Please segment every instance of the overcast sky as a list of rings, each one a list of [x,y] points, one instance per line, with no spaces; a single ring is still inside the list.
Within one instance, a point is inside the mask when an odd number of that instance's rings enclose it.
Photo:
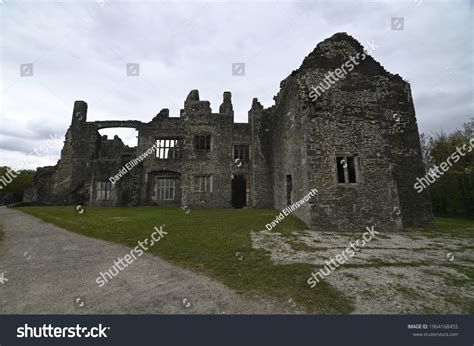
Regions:
[[[63,137],[70,123],[74,100],[84,100],[89,104],[88,120],[134,119],[148,122],[163,108],[169,108],[171,116],[177,116],[190,89],[199,89],[201,100],[209,100],[214,111],[218,111],[223,91],[232,91],[236,122],[245,122],[253,97],[258,97],[265,107],[271,106],[280,82],[296,69],[318,43],[337,32],[347,32],[368,48],[367,42],[373,42],[377,46],[371,55],[389,71],[398,74],[411,83],[420,132],[451,131],[473,116],[473,1],[431,1],[427,0],[387,1],[283,1],[193,2],[97,0],[81,1],[28,1],[0,0],[1,30],[0,164],[20,169],[27,155],[37,149],[27,168],[55,164],[59,158],[61,144],[50,149],[45,145],[50,137]],[[134,130],[106,130],[109,135],[116,133],[128,144],[134,144]],[[126,63],[139,63],[139,76],[126,76]],[[245,76],[232,76],[232,63],[245,63]],[[404,17],[403,30],[391,30],[392,17]],[[20,64],[33,64],[32,76],[20,76]],[[29,68],[25,67],[23,73],[30,74]]]

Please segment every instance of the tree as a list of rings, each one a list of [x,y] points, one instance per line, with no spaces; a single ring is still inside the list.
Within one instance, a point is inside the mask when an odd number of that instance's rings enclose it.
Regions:
[[[429,188],[432,196],[433,210],[435,214],[449,216],[461,216],[474,217],[474,118],[470,121],[464,124],[462,130],[457,130],[450,134],[440,133],[433,135],[422,134],[420,139],[422,147],[423,158],[428,170],[439,165],[447,160],[453,153],[457,152],[460,157],[459,161],[453,164],[448,171],[444,172]]]
[[[10,168],[6,166],[0,166],[0,178],[4,177],[3,180],[8,181],[10,180],[10,177],[12,177],[12,181],[5,186],[0,179],[0,187],[4,187],[0,191],[3,192],[23,192],[32,185],[32,181],[36,171],[30,170],[21,170],[17,171],[11,170],[17,176],[11,175],[7,175]]]

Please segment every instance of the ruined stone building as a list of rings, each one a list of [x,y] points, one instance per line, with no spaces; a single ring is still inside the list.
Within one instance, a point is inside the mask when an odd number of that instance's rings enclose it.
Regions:
[[[360,43],[346,33],[338,33],[322,42],[305,58],[301,66],[282,81],[273,106],[265,109],[255,97],[248,113],[248,123],[235,123],[230,91],[224,92],[222,104],[214,113],[208,101],[201,100],[197,90],[190,91],[179,116],[170,116],[167,109],[162,110],[148,122],[136,121],[87,121],[87,103],[76,101],[60,159],[55,167],[38,168],[31,197],[34,202],[52,204],[78,204],[98,206],[175,205],[190,208],[273,208],[281,210],[306,195],[314,187],[319,193],[293,213],[314,230],[358,230],[374,224],[386,230],[433,225],[429,192],[417,193],[413,187],[417,177],[424,175],[417,124],[409,84],[399,76],[390,73],[364,51]],[[112,139],[100,136],[98,129],[131,127],[138,131],[138,147],[126,147],[118,136]],[[365,56],[353,69],[327,88],[314,88],[326,79],[327,73],[347,64],[349,58]],[[113,185],[110,180],[128,163],[129,170]],[[157,150],[140,162],[135,160],[154,146]],[[317,99],[309,97],[312,90],[319,90]]]

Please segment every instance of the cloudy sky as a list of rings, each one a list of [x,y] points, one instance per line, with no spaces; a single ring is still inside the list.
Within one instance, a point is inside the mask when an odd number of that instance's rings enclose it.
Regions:
[[[299,66],[304,58],[321,41],[337,32],[348,32],[367,47],[370,41],[377,46],[372,55],[389,71],[400,75],[411,83],[419,127],[422,132],[451,131],[473,116],[473,2],[415,0],[399,1],[277,1],[187,2],[92,0],[80,1],[0,0],[1,30],[0,164],[21,169],[28,154],[35,152],[26,163],[28,168],[55,164],[59,158],[61,145],[45,146],[50,137],[63,137],[70,123],[74,100],[83,100],[89,103],[88,120],[135,119],[149,122],[162,108],[169,108],[171,116],[177,116],[190,89],[199,89],[201,99],[209,100],[214,111],[218,111],[223,91],[231,91],[237,121],[246,122],[252,98],[257,97],[267,107],[273,105],[273,97],[279,89],[279,82]],[[134,130],[111,130],[104,132],[109,135],[118,134],[129,144],[136,142]],[[245,63],[245,76],[232,76],[232,63]],[[139,76],[127,76],[127,63],[139,63]],[[403,18],[403,30],[391,30],[392,18]],[[21,76],[21,64],[34,64],[23,68]]]

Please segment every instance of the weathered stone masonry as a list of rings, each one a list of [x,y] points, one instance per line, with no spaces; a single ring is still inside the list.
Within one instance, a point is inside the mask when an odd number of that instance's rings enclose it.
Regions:
[[[429,192],[417,193],[413,187],[416,177],[424,175],[416,118],[409,84],[397,75],[392,75],[369,55],[341,80],[334,84],[314,102],[309,97],[310,88],[323,80],[326,73],[343,65],[350,57],[363,52],[363,47],[352,37],[344,33],[338,33],[319,44],[304,60],[301,66],[282,82],[273,106],[266,109],[254,98],[248,116],[248,123],[235,123],[230,91],[225,93],[218,113],[213,113],[209,102],[200,100],[197,89],[190,92],[178,117],[170,117],[168,109],[163,109],[148,123],[137,121],[87,121],[87,103],[75,101],[72,122],[67,132],[60,160],[55,167],[38,168],[34,183],[32,201],[51,204],[77,204],[105,206],[122,206],[174,204],[189,208],[215,208],[246,207],[282,209],[304,196],[313,188],[317,188],[319,194],[293,213],[315,230],[363,230],[366,226],[375,225],[385,230],[396,230],[406,227],[432,226],[433,222]],[[108,139],[99,135],[98,130],[106,127],[130,127],[138,130],[138,146],[133,148],[124,145],[120,138]],[[114,185],[108,181],[126,164],[157,143],[160,149],[131,170]]]

